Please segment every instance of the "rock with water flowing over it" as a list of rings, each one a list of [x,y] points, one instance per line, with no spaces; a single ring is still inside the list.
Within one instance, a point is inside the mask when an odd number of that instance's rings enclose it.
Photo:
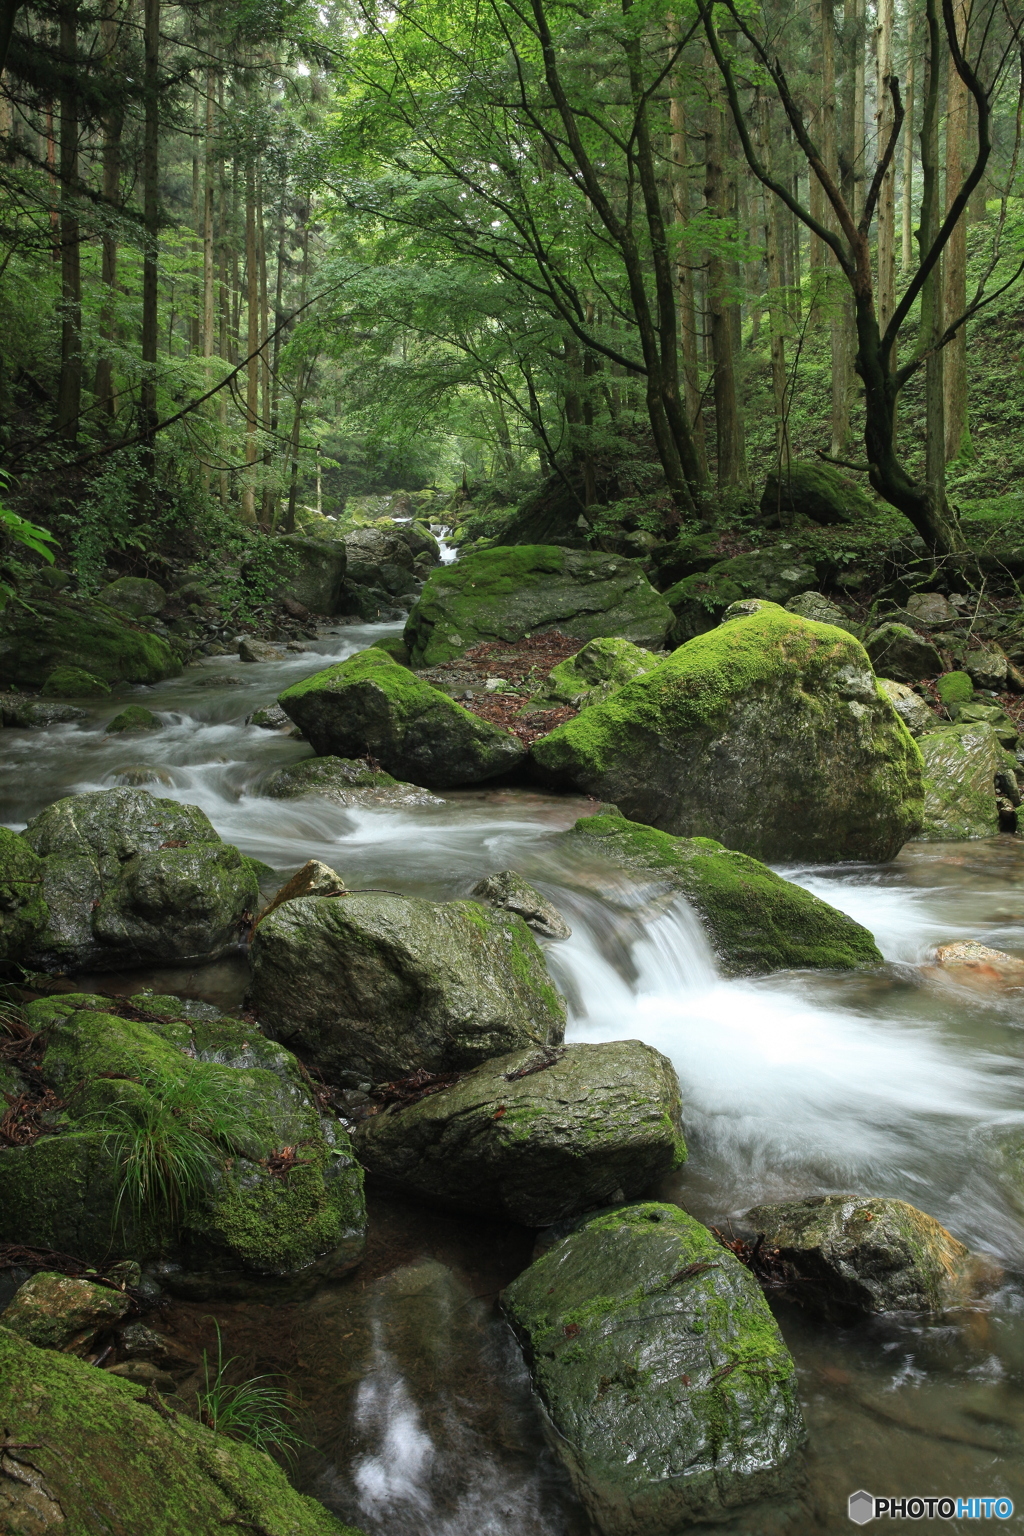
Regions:
[[[238,653],[241,662],[254,664],[282,660],[285,654],[283,650],[268,642],[246,636],[238,644]]]
[[[792,615],[773,603],[744,604],[747,611],[681,647],[654,670],[540,739],[532,748],[531,760],[542,782],[575,787],[619,807],[627,817],[676,835],[708,837],[764,860],[888,860],[921,824],[921,760],[918,748],[877,684],[862,645],[848,633]]]
[[[308,759],[273,772],[259,782],[259,793],[274,799],[295,799],[314,795],[344,806],[373,806],[390,809],[400,809],[418,806],[445,804],[442,799],[418,785],[399,780],[363,759],[324,756]]]
[[[46,909],[45,919],[18,951],[5,955],[45,970],[109,969],[217,959],[239,943],[247,913],[255,912],[259,888],[249,864],[234,846],[223,843],[200,808],[154,797],[142,789],[120,788],[68,797],[52,804],[31,822],[20,839],[39,861],[32,865],[37,917]],[[23,879],[28,864],[17,846],[5,838],[0,844],[0,859],[10,860],[13,880]]]
[[[52,1092],[42,1116],[43,1134],[0,1151],[0,1240],[68,1253],[95,1265],[120,1257],[164,1261],[163,1283],[186,1295],[250,1295],[269,1279],[284,1285],[343,1274],[362,1257],[365,1229],[362,1176],[347,1136],[333,1117],[321,1118],[299,1064],[287,1050],[265,1039],[252,1024],[221,1016],[213,1006],[142,994],[113,1014],[110,999],[84,994],[63,994],[29,1004],[24,1020],[43,1040],[38,1083]],[[158,1186],[159,1199],[151,1204],[126,1172],[126,1160],[142,1129],[166,1153],[167,1183]]]
[[[152,730],[161,728],[161,722],[156,714],[142,706],[129,705],[112,719],[106,727],[107,734],[115,734],[145,730]]]
[[[279,703],[302,730],[318,754],[347,758],[374,757],[387,773],[434,790],[486,781],[513,769],[525,758],[525,749],[513,734],[467,711],[379,649],[373,647],[297,683],[280,696]]]
[[[574,703],[581,707],[599,702],[611,696],[627,683],[652,670],[661,659],[653,653],[624,639],[613,637],[601,637],[591,641],[578,652],[552,669],[545,684],[544,695],[561,703]]]
[[[27,1536],[59,1531],[70,1536],[89,1536],[101,1530],[143,1536],[219,1536],[235,1526],[273,1536],[359,1536],[312,1498],[294,1491],[282,1469],[265,1452],[217,1433],[173,1408],[154,1409],[144,1386],[127,1382],[70,1356],[40,1348],[0,1325],[0,1421],[5,1426],[7,1446],[0,1486],[0,1530]]]
[[[474,887],[472,893],[492,906],[518,913],[531,928],[542,937],[554,940],[565,940],[571,937],[571,929],[559,911],[538,891],[514,871],[506,870],[485,878]]]
[[[0,1316],[0,1327],[10,1329],[41,1348],[64,1349],[74,1344],[78,1353],[82,1346],[94,1339],[101,1328],[111,1328],[132,1308],[132,1301],[123,1291],[59,1273],[39,1272],[22,1284]]]
[[[181,674],[181,663],[164,639],[134,627],[109,608],[62,596],[51,600],[33,600],[32,607],[10,605],[0,620],[0,686],[41,687],[57,668],[69,667],[81,670],[109,685],[120,681],[148,684]]]
[[[502,1306],[522,1345],[553,1429],[551,1440],[595,1526],[605,1536],[672,1536],[700,1522],[724,1520],[752,1501],[790,1493],[803,1476],[799,1453],[805,1438],[794,1363],[755,1279],[702,1225],[675,1206],[637,1204],[593,1217],[535,1261],[502,1294]]]
[[[465,555],[457,563],[433,570],[407,623],[405,637],[414,667],[437,667],[479,643],[497,640],[511,642],[551,628],[586,642],[598,636],[620,636],[640,646],[659,647],[673,618],[667,604],[649,583],[638,561],[594,551],[540,545],[497,547]]]
[[[685,1160],[679,1085],[670,1060],[637,1040],[540,1048],[530,1047],[485,1063],[457,1081],[410,1104],[393,1103],[360,1123],[352,1134],[358,1158],[370,1176],[395,1192],[427,1199],[446,1208],[511,1219],[529,1226],[546,1226],[596,1207],[639,1197]]]
[[[987,1256],[973,1253],[932,1217],[901,1200],[833,1194],[757,1207],[747,1212],[743,1220],[752,1233],[763,1234],[763,1248],[774,1251],[794,1279],[793,1297],[806,1307],[830,1315],[908,1311],[933,1313],[964,1304],[974,1294],[998,1283],[999,1269]]]
[[[388,893],[354,893],[342,898],[304,898],[287,903],[260,923],[253,937],[251,1002],[263,1026],[296,1048],[319,1069],[346,1086],[386,1081],[423,1068],[430,1072],[461,1070],[527,1045],[559,1044],[564,1033],[565,1005],[548,976],[540,947],[520,916],[467,901],[440,903]]]
[[[883,963],[871,933],[856,921],[752,858],[704,838],[676,838],[613,814],[581,818],[561,841],[588,861],[600,858],[644,884],[664,908],[675,896],[683,896],[697,915],[720,969],[728,975],[764,974],[779,969],[843,969]]]
[[[987,837],[998,833],[1000,826],[996,779],[1003,773],[1015,775],[1016,762],[1012,754],[1002,747],[991,724],[980,722],[961,723],[926,733],[918,739],[924,760],[925,811],[923,825],[917,835],[920,840],[956,841]]]

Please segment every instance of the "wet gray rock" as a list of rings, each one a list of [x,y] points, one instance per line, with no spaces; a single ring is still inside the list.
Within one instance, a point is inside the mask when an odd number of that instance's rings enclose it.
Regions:
[[[943,594],[937,592],[913,593],[907,600],[905,607],[914,622],[925,628],[941,628],[956,623],[960,617],[957,611],[947,600]]]
[[[145,578],[121,577],[100,590],[97,600],[120,613],[125,613],[133,617],[158,615],[167,604],[167,595],[157,582]]]
[[[998,1278],[998,1269],[987,1257],[973,1253],[930,1216],[901,1200],[835,1193],[753,1208],[744,1217],[745,1226],[763,1237],[765,1248],[776,1250],[797,1281],[794,1297],[810,1309],[841,1316],[843,1312],[881,1313],[891,1311],[939,1312],[963,1304],[980,1289],[989,1288]]]
[[[753,1501],[791,1492],[803,1474],[798,1454],[806,1437],[798,1402],[796,1369],[766,1302],[751,1274],[698,1223],[676,1206],[637,1204],[591,1218],[541,1256],[501,1294],[503,1308],[524,1349],[538,1393],[552,1422],[551,1443],[601,1536],[674,1536],[698,1523],[724,1520]]]
[[[906,626],[898,623],[888,622],[875,629],[866,639],[865,647],[877,674],[887,676],[905,684],[936,676],[943,671],[942,659],[936,647]]]
[[[46,970],[111,969],[217,959],[239,942],[245,913],[254,911],[258,900],[257,881],[235,846],[223,843],[200,808],[154,797],[142,789],[120,788],[64,798],[51,805],[31,822],[23,835],[24,844],[41,860],[39,892],[49,914],[44,927],[33,936],[22,959]]]
[[[805,591],[789,599],[784,605],[786,610],[815,622],[826,623],[845,630],[859,638],[861,634],[861,627],[852,620],[834,603],[818,591]]]
[[[24,729],[46,729],[59,724],[71,724],[87,718],[87,711],[76,706],[34,699],[17,695],[0,695],[0,716],[5,727]]]
[[[246,718],[246,723],[267,730],[280,730],[292,727],[292,722],[285,712],[277,704],[269,707],[258,710]]]
[[[1006,655],[996,644],[965,652],[963,667],[977,688],[1001,692],[1006,689],[1008,664]]]
[[[444,800],[418,785],[400,781],[379,769],[371,768],[366,760],[325,756],[311,758],[272,773],[262,780],[259,787],[261,794],[276,799],[291,799],[318,796],[344,806],[373,806],[398,809],[416,806],[445,804]]]
[[[385,1187],[452,1209],[514,1220],[529,1226],[546,1226],[591,1208],[639,1196],[685,1160],[679,1089],[674,1069],[666,1057],[636,1040],[540,1049],[532,1046],[482,1064],[454,1084],[405,1107],[397,1103],[362,1121],[352,1135],[358,1158],[368,1173]]]
[[[542,952],[520,916],[466,902],[437,903],[393,894],[366,892],[335,898],[308,897],[288,902],[261,922],[253,936],[251,1002],[264,1027],[344,1086],[383,1081],[424,1068],[432,1072],[456,1071],[531,1044],[560,1044],[564,1032],[565,1005],[546,972]]]
[[[889,700],[911,734],[916,737],[939,726],[941,722],[936,714],[912,688],[907,685],[888,678],[878,677],[878,686]]]
[[[241,661],[247,663],[255,663],[280,660],[284,658],[284,652],[272,644],[252,637],[245,637],[239,642],[238,653]]]
[[[564,940],[571,937],[571,929],[559,911],[538,891],[514,871],[506,870],[485,878],[474,887],[472,893],[492,906],[505,909],[522,917],[528,926],[543,937],[554,940]]]
[[[1003,771],[1013,772],[1016,766],[1014,758],[1000,743],[991,725],[983,721],[969,723],[963,722],[923,734],[918,740],[924,760],[925,807],[923,824],[917,836],[920,840],[954,841],[992,836],[999,831],[999,816],[996,798],[996,776]]]

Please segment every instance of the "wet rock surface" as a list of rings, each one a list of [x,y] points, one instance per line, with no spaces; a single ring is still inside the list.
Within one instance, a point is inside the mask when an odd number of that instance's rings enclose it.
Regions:
[[[262,780],[259,787],[262,794],[277,799],[294,799],[312,795],[323,797],[344,806],[366,805],[393,808],[444,804],[443,800],[420,786],[399,780],[363,759],[324,756],[305,760],[297,764],[275,771]]]
[[[474,886],[472,894],[491,905],[518,914],[534,932],[547,939],[564,940],[571,937],[571,929],[559,911],[538,891],[514,871],[508,870],[487,877]]]
[[[127,1295],[114,1289],[61,1274],[40,1272],[24,1283],[0,1315],[0,1328],[9,1329],[38,1347],[62,1350],[83,1335],[90,1339],[100,1328],[113,1326],[130,1310],[131,1302]]]
[[[1000,771],[1015,772],[1015,758],[1001,746],[992,725],[982,722],[960,723],[926,733],[919,738],[924,764],[925,807],[923,824],[917,835],[921,840],[956,841],[990,836],[999,831],[1000,821],[995,780]]]
[[[520,916],[466,902],[439,903],[372,891],[336,899],[302,898],[280,908],[258,925],[252,944],[252,1003],[263,1025],[304,1054],[314,1065],[346,1086],[385,1081],[422,1068],[434,1072],[462,1069],[528,1044],[560,1044],[565,1029],[565,1005],[547,975],[542,952]]]
[[[552,1441],[601,1536],[674,1536],[693,1522],[723,1520],[751,1501],[788,1492],[800,1479],[804,1427],[797,1399],[795,1366],[755,1280],[702,1226],[675,1206],[642,1203],[593,1217],[535,1261],[502,1295],[502,1305],[525,1350],[535,1384],[553,1425]]]
[[[506,1217],[530,1226],[545,1226],[597,1206],[640,1196],[685,1159],[679,1088],[674,1069],[665,1056],[636,1040],[541,1049],[530,1047],[482,1064],[457,1082],[408,1106],[393,1104],[359,1123],[354,1133],[355,1151],[370,1176],[396,1192],[428,1199],[448,1208]]]
[[[865,647],[876,672],[904,683],[912,683],[926,677],[932,677],[942,671],[942,659],[936,646],[905,625],[889,622],[878,627],[865,639]]]

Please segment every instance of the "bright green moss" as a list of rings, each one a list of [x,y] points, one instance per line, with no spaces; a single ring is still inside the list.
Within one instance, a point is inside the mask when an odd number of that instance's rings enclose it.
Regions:
[[[940,676],[935,683],[936,691],[942,703],[950,713],[955,714],[955,706],[970,703],[974,696],[974,686],[969,674],[961,671],[953,671]]]
[[[152,711],[137,705],[129,705],[111,720],[106,729],[108,734],[142,730],[160,729],[160,721]]]
[[[110,690],[108,684],[95,677],[89,672],[74,666],[60,666],[50,673],[40,689],[41,697],[93,697],[108,694]]]
[[[130,627],[108,609],[94,607],[71,598],[34,603],[32,609],[8,610],[0,624],[0,685],[14,683],[30,687],[40,687],[57,667],[74,667],[108,684],[120,681],[150,684],[181,673],[181,664],[163,638]]]
[[[43,864],[23,837],[5,827],[0,827],[0,960],[14,961],[31,948],[33,942],[46,928],[49,921],[49,908],[43,896]]]

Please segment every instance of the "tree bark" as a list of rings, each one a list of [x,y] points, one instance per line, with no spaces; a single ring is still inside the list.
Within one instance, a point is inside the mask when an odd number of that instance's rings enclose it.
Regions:
[[[713,390],[716,418],[718,484],[720,488],[740,486],[745,481],[745,459],[737,374],[737,362],[733,316],[735,308],[735,263],[729,262],[717,248],[710,251],[707,262],[710,330],[714,373]],[[735,181],[728,176],[725,164],[725,107],[719,90],[709,92],[705,133],[705,201],[719,228],[734,214]]]
[[[936,346],[943,327],[942,258],[935,264],[924,284],[921,296],[921,345],[930,349],[925,366],[926,450],[926,483],[931,497],[944,504],[945,480],[944,355]],[[942,58],[936,0],[927,0],[926,23],[928,46],[921,132],[922,193],[919,234],[921,260],[935,242],[940,224],[939,118]]]
[[[893,162],[885,173],[879,193],[876,218],[877,284],[876,302],[880,328],[884,331],[895,308],[895,249],[896,227],[895,202],[895,166]],[[880,155],[889,141],[894,125],[893,101],[890,91],[890,79],[893,73],[893,38],[894,0],[877,0],[876,57],[876,155]]]
[[[913,4],[908,7],[907,22],[907,67],[905,105],[906,117],[903,133],[902,230],[902,268],[905,273],[909,269],[913,259],[913,141],[916,77],[916,55],[914,50],[915,12]]]
[[[246,411],[244,460],[246,473],[243,483],[242,510],[243,522],[256,524],[254,488],[251,477],[251,468],[258,459],[259,395],[260,358],[258,352],[260,340],[259,271],[256,229],[256,197],[254,160],[250,155],[245,170],[245,257],[247,328]]]
[[[970,452],[967,407],[967,334],[964,326],[943,351],[943,373],[945,460],[948,462]],[[965,175],[969,93],[958,72],[950,67],[947,85],[945,207],[947,211],[959,191]],[[947,324],[967,308],[967,220],[962,218],[953,230],[944,257],[943,288],[943,310]],[[966,48],[967,14],[964,0],[954,0],[954,11],[961,48]]]
[[[707,457],[699,374],[697,329],[694,284],[690,250],[683,239],[677,245],[677,282],[684,405],[702,478],[707,479]],[[690,222],[690,194],[685,109],[679,90],[679,80],[674,78],[670,109],[670,155],[672,202],[675,221],[683,227]],[[669,30],[670,42],[675,41],[675,25]]]
[[[97,406],[102,415],[112,418],[117,414],[117,400],[114,387],[113,362],[109,349],[116,338],[116,305],[118,242],[112,224],[113,212],[120,209],[121,144],[124,112],[115,104],[104,120],[102,150],[102,193],[108,216],[102,234],[101,278],[104,294],[99,327],[101,346],[95,377],[95,391]],[[119,36],[117,0],[104,0],[100,32],[105,75],[114,76],[118,70]]]
[[[61,55],[65,66],[60,101],[60,240],[61,262],[61,363],[57,407],[58,430],[65,439],[73,443],[78,435],[83,368],[80,249],[80,233],[77,212],[78,180],[78,115],[76,93],[78,2],[74,0],[62,0],[59,16],[59,38]]]
[[[142,429],[152,437],[158,420],[156,397],[156,374],[158,337],[159,152],[159,50],[160,0],[144,0],[144,76],[145,110],[143,149],[143,189],[145,237],[142,306],[142,362],[141,411]]]

